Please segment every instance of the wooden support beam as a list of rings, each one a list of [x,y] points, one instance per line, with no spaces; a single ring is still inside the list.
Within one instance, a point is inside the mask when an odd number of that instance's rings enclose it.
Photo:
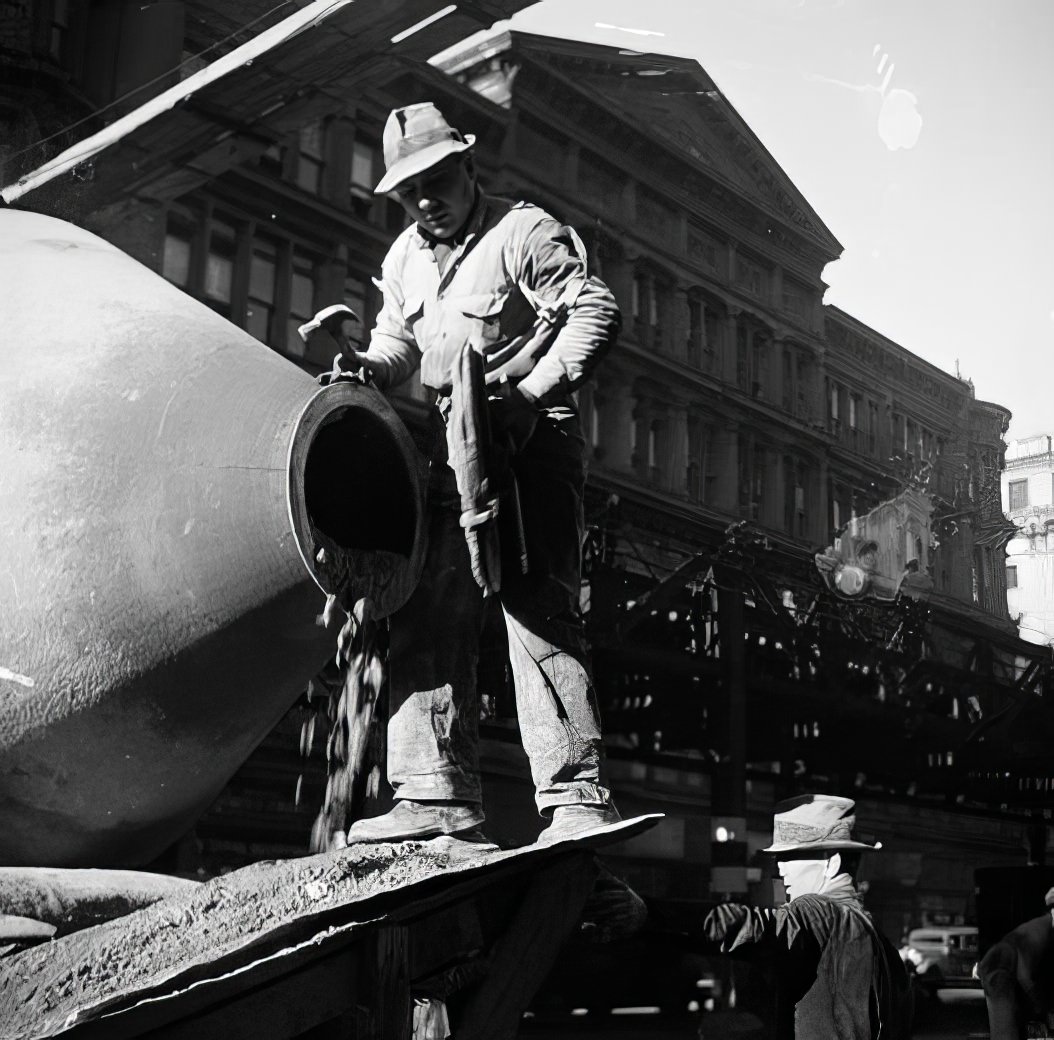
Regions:
[[[413,1004],[410,987],[408,929],[404,926],[390,925],[378,929],[372,965],[365,959],[360,962],[360,969],[369,973],[360,979],[360,985],[374,986],[375,995],[372,1000],[372,1028],[360,1040],[411,1040]]]
[[[576,923],[592,888],[597,872],[596,860],[590,853],[581,852],[545,866],[534,875],[507,928],[495,943],[490,955],[490,968],[487,978],[472,995],[452,1026],[453,1034],[460,1040],[513,1040],[517,1035],[523,1014],[554,962],[560,947]]]

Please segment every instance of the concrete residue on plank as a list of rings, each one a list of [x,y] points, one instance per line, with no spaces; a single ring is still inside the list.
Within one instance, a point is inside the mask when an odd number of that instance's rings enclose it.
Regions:
[[[395,844],[362,845],[296,860],[258,863],[204,883],[131,914],[4,958],[0,977],[0,1038],[54,1035],[75,1020],[91,1016],[91,1010],[127,1002],[126,998],[212,974],[221,962],[250,947],[261,953],[284,943],[289,925],[344,908],[342,920],[355,919],[354,904],[433,878],[453,868],[466,869],[509,854],[460,851],[439,843],[410,842]]]

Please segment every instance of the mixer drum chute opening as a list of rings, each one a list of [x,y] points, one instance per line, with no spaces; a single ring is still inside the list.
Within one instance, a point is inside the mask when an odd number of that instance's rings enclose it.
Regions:
[[[325,593],[334,593],[346,608],[363,596],[369,596],[379,617],[389,615],[406,601],[420,574],[424,551],[424,506],[419,456],[410,435],[394,410],[376,389],[352,382],[339,382],[320,391],[307,405],[292,436],[289,463],[289,506],[293,531],[305,565]]]

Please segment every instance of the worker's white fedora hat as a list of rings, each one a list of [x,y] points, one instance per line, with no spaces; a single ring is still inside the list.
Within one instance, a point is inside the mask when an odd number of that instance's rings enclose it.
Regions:
[[[377,195],[391,191],[404,181],[430,168],[451,154],[468,151],[475,144],[475,137],[471,134],[463,136],[458,130],[450,126],[434,103],[424,102],[392,110],[383,132],[383,150],[386,172],[374,190]]]

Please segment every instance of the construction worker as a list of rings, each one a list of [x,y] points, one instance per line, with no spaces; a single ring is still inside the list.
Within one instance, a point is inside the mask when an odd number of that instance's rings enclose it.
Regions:
[[[449,835],[481,842],[484,818],[479,770],[476,671],[484,596],[497,595],[504,613],[522,742],[530,761],[538,811],[550,820],[539,841],[559,840],[619,820],[606,779],[597,704],[590,678],[579,611],[580,549],[583,534],[584,444],[572,394],[589,376],[619,334],[620,314],[609,288],[588,272],[585,251],[576,233],[536,206],[489,197],[478,186],[472,138],[451,127],[433,103],[420,103],[392,111],[382,136],[386,172],[374,191],[398,200],[414,222],[396,239],[382,264],[383,304],[365,352],[344,351],[384,391],[404,383],[419,367],[424,387],[436,392],[435,437],[428,491],[428,551],[422,579],[410,601],[390,621],[388,774],[396,802],[390,813],[353,823],[346,841],[393,841]]]
[[[859,842],[853,836],[855,803],[850,798],[810,793],[783,801],[775,807],[773,844],[761,851],[774,855],[788,901],[775,910],[734,903],[719,904],[703,921],[703,938],[709,947],[771,965],[775,973],[776,1019],[772,1035],[780,1040],[900,1040],[910,1035],[910,999],[907,974],[898,954],[864,910],[854,881],[860,854],[882,847]]]

